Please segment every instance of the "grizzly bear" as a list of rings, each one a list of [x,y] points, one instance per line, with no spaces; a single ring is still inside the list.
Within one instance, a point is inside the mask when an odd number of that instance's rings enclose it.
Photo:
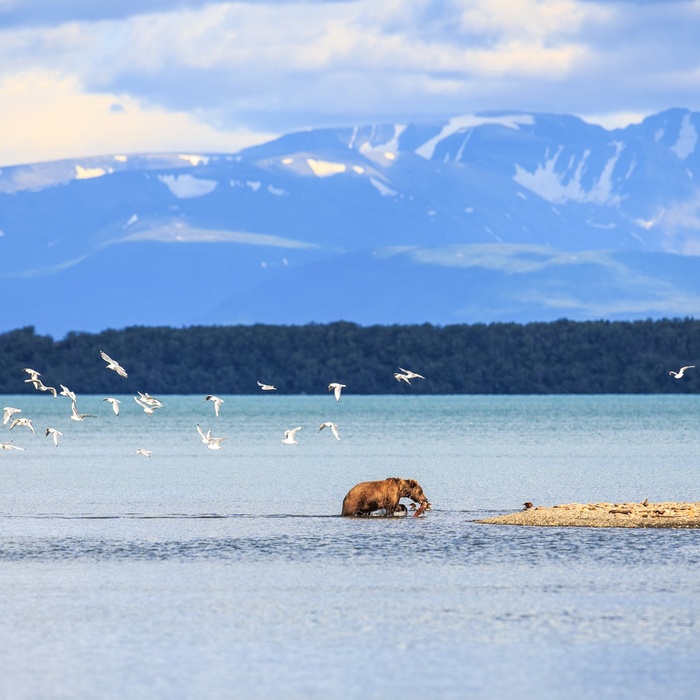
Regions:
[[[393,516],[401,498],[408,498],[422,505],[429,503],[420,485],[416,480],[391,477],[383,480],[364,482],[355,485],[344,498],[342,509],[342,516],[357,516],[368,515],[372,512],[384,508],[387,516]]]

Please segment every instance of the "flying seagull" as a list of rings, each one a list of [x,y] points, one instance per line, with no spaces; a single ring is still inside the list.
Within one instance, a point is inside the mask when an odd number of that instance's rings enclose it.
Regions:
[[[405,374],[408,379],[416,378],[425,379],[425,377],[421,375],[406,369],[399,367],[400,371]]]
[[[337,440],[340,440],[340,438],[337,426],[334,422],[326,421],[320,425],[319,430],[320,431],[327,427],[331,429],[331,431]]]
[[[689,366],[682,366],[678,372],[672,371],[674,370],[669,371],[669,374],[677,379],[681,379],[684,375],[685,370],[690,369],[696,367],[691,365]]]
[[[110,369],[114,371],[118,374],[123,377],[129,376],[122,366],[103,351],[99,351],[102,358],[107,364],[107,369]]]
[[[21,409],[9,406],[3,408],[4,413],[3,414],[3,424],[6,425],[15,413],[21,413]]]
[[[281,441],[285,444],[298,444],[295,438],[296,433],[301,430],[301,426],[293,429],[287,430],[284,433],[284,439]]]
[[[121,401],[115,398],[111,397],[109,397],[101,399],[110,403],[115,414],[115,415],[119,415],[119,406],[121,402]]]
[[[136,454],[148,457],[150,457],[152,453],[152,451],[141,448],[140,448],[136,450]]]
[[[333,382],[328,385],[328,391],[334,391],[334,394],[337,402],[340,398],[342,389],[346,387],[346,385],[337,382]]]
[[[12,440],[8,442],[4,442],[0,443],[0,449],[5,450],[25,450],[25,448],[19,447],[12,444]]]
[[[211,437],[211,432],[209,429],[206,434],[204,432],[199,424],[197,424],[196,427],[199,434],[201,438],[202,443],[207,444],[209,441]]]
[[[37,387],[38,389],[42,391],[46,391],[50,392],[53,396],[55,398],[57,398],[57,391],[54,387],[41,384],[41,385]]]
[[[24,383],[32,383],[35,389],[39,390],[41,388],[40,387],[44,386],[42,381],[37,377],[39,376],[33,376],[28,379],[24,380]]]
[[[75,401],[72,401],[71,408],[72,412],[71,419],[75,421],[81,421],[85,418],[91,417],[95,418],[96,416],[91,414],[79,413],[77,409],[77,405]]]
[[[60,384],[61,390],[59,393],[64,396],[69,397],[72,401],[76,401],[78,399],[77,398],[74,392],[64,385]]]
[[[221,449],[221,444],[224,440],[228,439],[228,436],[224,436],[216,438],[212,436],[211,430],[207,430],[206,434],[204,432],[199,424],[197,424],[196,427],[199,434],[201,438],[201,442],[207,445],[208,449],[216,450]]]
[[[272,391],[277,390],[275,386],[270,384],[266,384],[259,381],[257,381],[258,386],[260,386],[261,390],[266,391]]]
[[[33,434],[36,434],[31,420],[27,418],[17,418],[12,420],[9,428],[11,431],[14,427],[19,426],[27,427],[31,430]]]
[[[206,443],[208,448],[212,450],[216,450],[221,449],[221,444],[224,440],[228,439],[228,436],[214,437],[210,436]]]
[[[48,391],[52,393],[55,399],[57,396],[57,390],[53,387],[44,385],[42,381],[37,376],[29,379],[25,380],[24,379],[25,383],[32,383],[36,390],[44,391]]]
[[[205,397],[205,401],[212,401],[214,405],[215,410],[215,414],[218,418],[221,406],[224,402],[224,400],[214,395],[208,395]]]
[[[46,429],[45,435],[47,436],[51,435],[53,439],[54,443],[57,448],[58,444],[58,437],[63,435],[61,432],[56,429],[50,427]]]
[[[144,393],[139,391],[139,398],[142,403],[159,408],[164,405],[160,400],[152,396],[148,392]]]
[[[138,405],[142,407],[145,413],[150,416],[154,413],[155,410],[164,406],[158,399],[152,399],[149,403],[138,397],[133,397],[135,401]]]

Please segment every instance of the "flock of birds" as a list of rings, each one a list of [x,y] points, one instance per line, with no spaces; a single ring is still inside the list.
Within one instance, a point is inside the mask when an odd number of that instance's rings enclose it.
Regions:
[[[65,396],[71,399],[71,420],[82,421],[88,418],[97,418],[94,414],[82,413],[78,411],[76,394],[61,383],[59,392],[55,387],[44,385],[39,371],[27,367],[23,369],[30,377],[24,381],[32,384],[36,390],[52,394],[54,398]],[[27,427],[34,435],[36,432],[32,420],[23,416],[15,417],[22,409],[6,405],[3,409],[3,425],[9,425],[9,431],[19,427]],[[148,416],[164,406],[163,402],[145,392],[137,392],[139,396],[134,396],[134,400]],[[205,432],[198,423],[196,428],[202,443],[212,450],[219,450],[228,436],[215,437],[210,429]],[[122,377],[128,377],[127,371],[104,351],[100,351],[101,358],[107,363],[106,368],[115,372]],[[426,379],[421,374],[399,367],[399,371],[394,373],[395,380],[411,384],[411,379]],[[296,435],[302,428],[300,426],[284,431],[283,444],[297,444]],[[337,424],[331,421],[325,421],[318,427],[319,432],[328,428],[337,441],[341,439]],[[218,417],[224,400],[217,396],[210,394],[203,400],[212,402],[216,417]],[[328,386],[328,390],[334,393],[336,401],[340,401],[342,391],[347,385],[337,382],[331,382]],[[56,448],[63,433],[52,427],[46,427],[44,436],[51,437]],[[695,368],[694,364],[681,367],[678,371],[672,370],[668,373],[676,379],[683,379],[687,370]],[[121,401],[113,397],[107,397],[102,400],[110,404],[115,415],[119,415]],[[25,448],[15,445],[13,440],[0,442],[0,450],[24,450]],[[276,391],[275,385],[256,381],[262,391]],[[136,454],[148,457],[153,453],[150,449],[138,448]]]
[[[41,379],[41,374],[33,368],[26,367],[22,370],[30,376],[24,382],[32,384],[37,391],[48,392],[55,398],[66,395],[71,401],[71,420],[82,421],[88,418],[97,418],[94,414],[82,413],[78,411],[76,394],[63,384],[59,384],[60,392],[54,387],[45,385]],[[3,425],[9,425],[9,431],[19,427],[26,427],[36,436],[36,432],[32,419],[23,416],[15,417],[22,409],[7,405],[3,409]],[[143,410],[149,416],[166,404],[147,393],[139,391],[134,400]],[[228,436],[215,437],[210,429],[205,431],[196,423],[196,429],[203,443],[211,450],[219,450]],[[100,356],[106,363],[106,369],[112,370],[122,377],[128,377],[127,371],[104,351],[100,351]],[[399,367],[400,371],[393,374],[396,379],[410,384],[412,379],[425,379],[422,375]],[[211,401],[214,407],[215,416],[219,417],[224,400],[217,396],[211,394],[205,396],[204,401]],[[337,424],[331,421],[324,421],[318,429],[319,432],[328,428],[337,441],[341,439]],[[297,444],[296,435],[301,426],[284,431],[283,444]],[[328,390],[334,393],[336,401],[340,401],[342,391],[347,385],[337,382],[331,382],[328,386]],[[45,437],[51,437],[57,448],[63,433],[52,427],[46,427]],[[115,415],[119,416],[121,400],[113,397],[106,397],[101,400],[110,404]],[[15,444],[13,440],[0,442],[0,450],[22,450],[26,449]],[[274,385],[256,381],[262,391],[277,391]],[[135,454],[150,457],[153,451],[138,447]]]

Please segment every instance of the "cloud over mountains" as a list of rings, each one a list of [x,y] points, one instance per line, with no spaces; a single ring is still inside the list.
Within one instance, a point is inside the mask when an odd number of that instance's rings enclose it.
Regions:
[[[635,121],[675,104],[698,109],[700,9],[690,0],[661,1],[525,0],[497,3],[487,0],[382,0],[225,2],[213,0],[149,0],[142,2],[8,0],[0,4],[0,99],[11,108],[0,116],[0,128],[14,137],[0,148],[0,165],[119,152],[178,150],[233,151],[297,129],[358,123],[435,122],[449,115],[508,107],[519,111],[569,113],[601,121],[607,126]]]

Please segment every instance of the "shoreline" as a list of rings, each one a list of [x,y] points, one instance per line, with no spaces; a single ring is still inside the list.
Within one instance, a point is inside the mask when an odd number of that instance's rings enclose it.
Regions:
[[[663,502],[651,503],[645,500],[643,503],[635,502],[611,503],[576,503],[531,507],[523,510],[494,517],[476,520],[475,522],[485,524],[550,527],[605,527],[628,528],[672,528],[681,529],[700,528],[700,502]]]

